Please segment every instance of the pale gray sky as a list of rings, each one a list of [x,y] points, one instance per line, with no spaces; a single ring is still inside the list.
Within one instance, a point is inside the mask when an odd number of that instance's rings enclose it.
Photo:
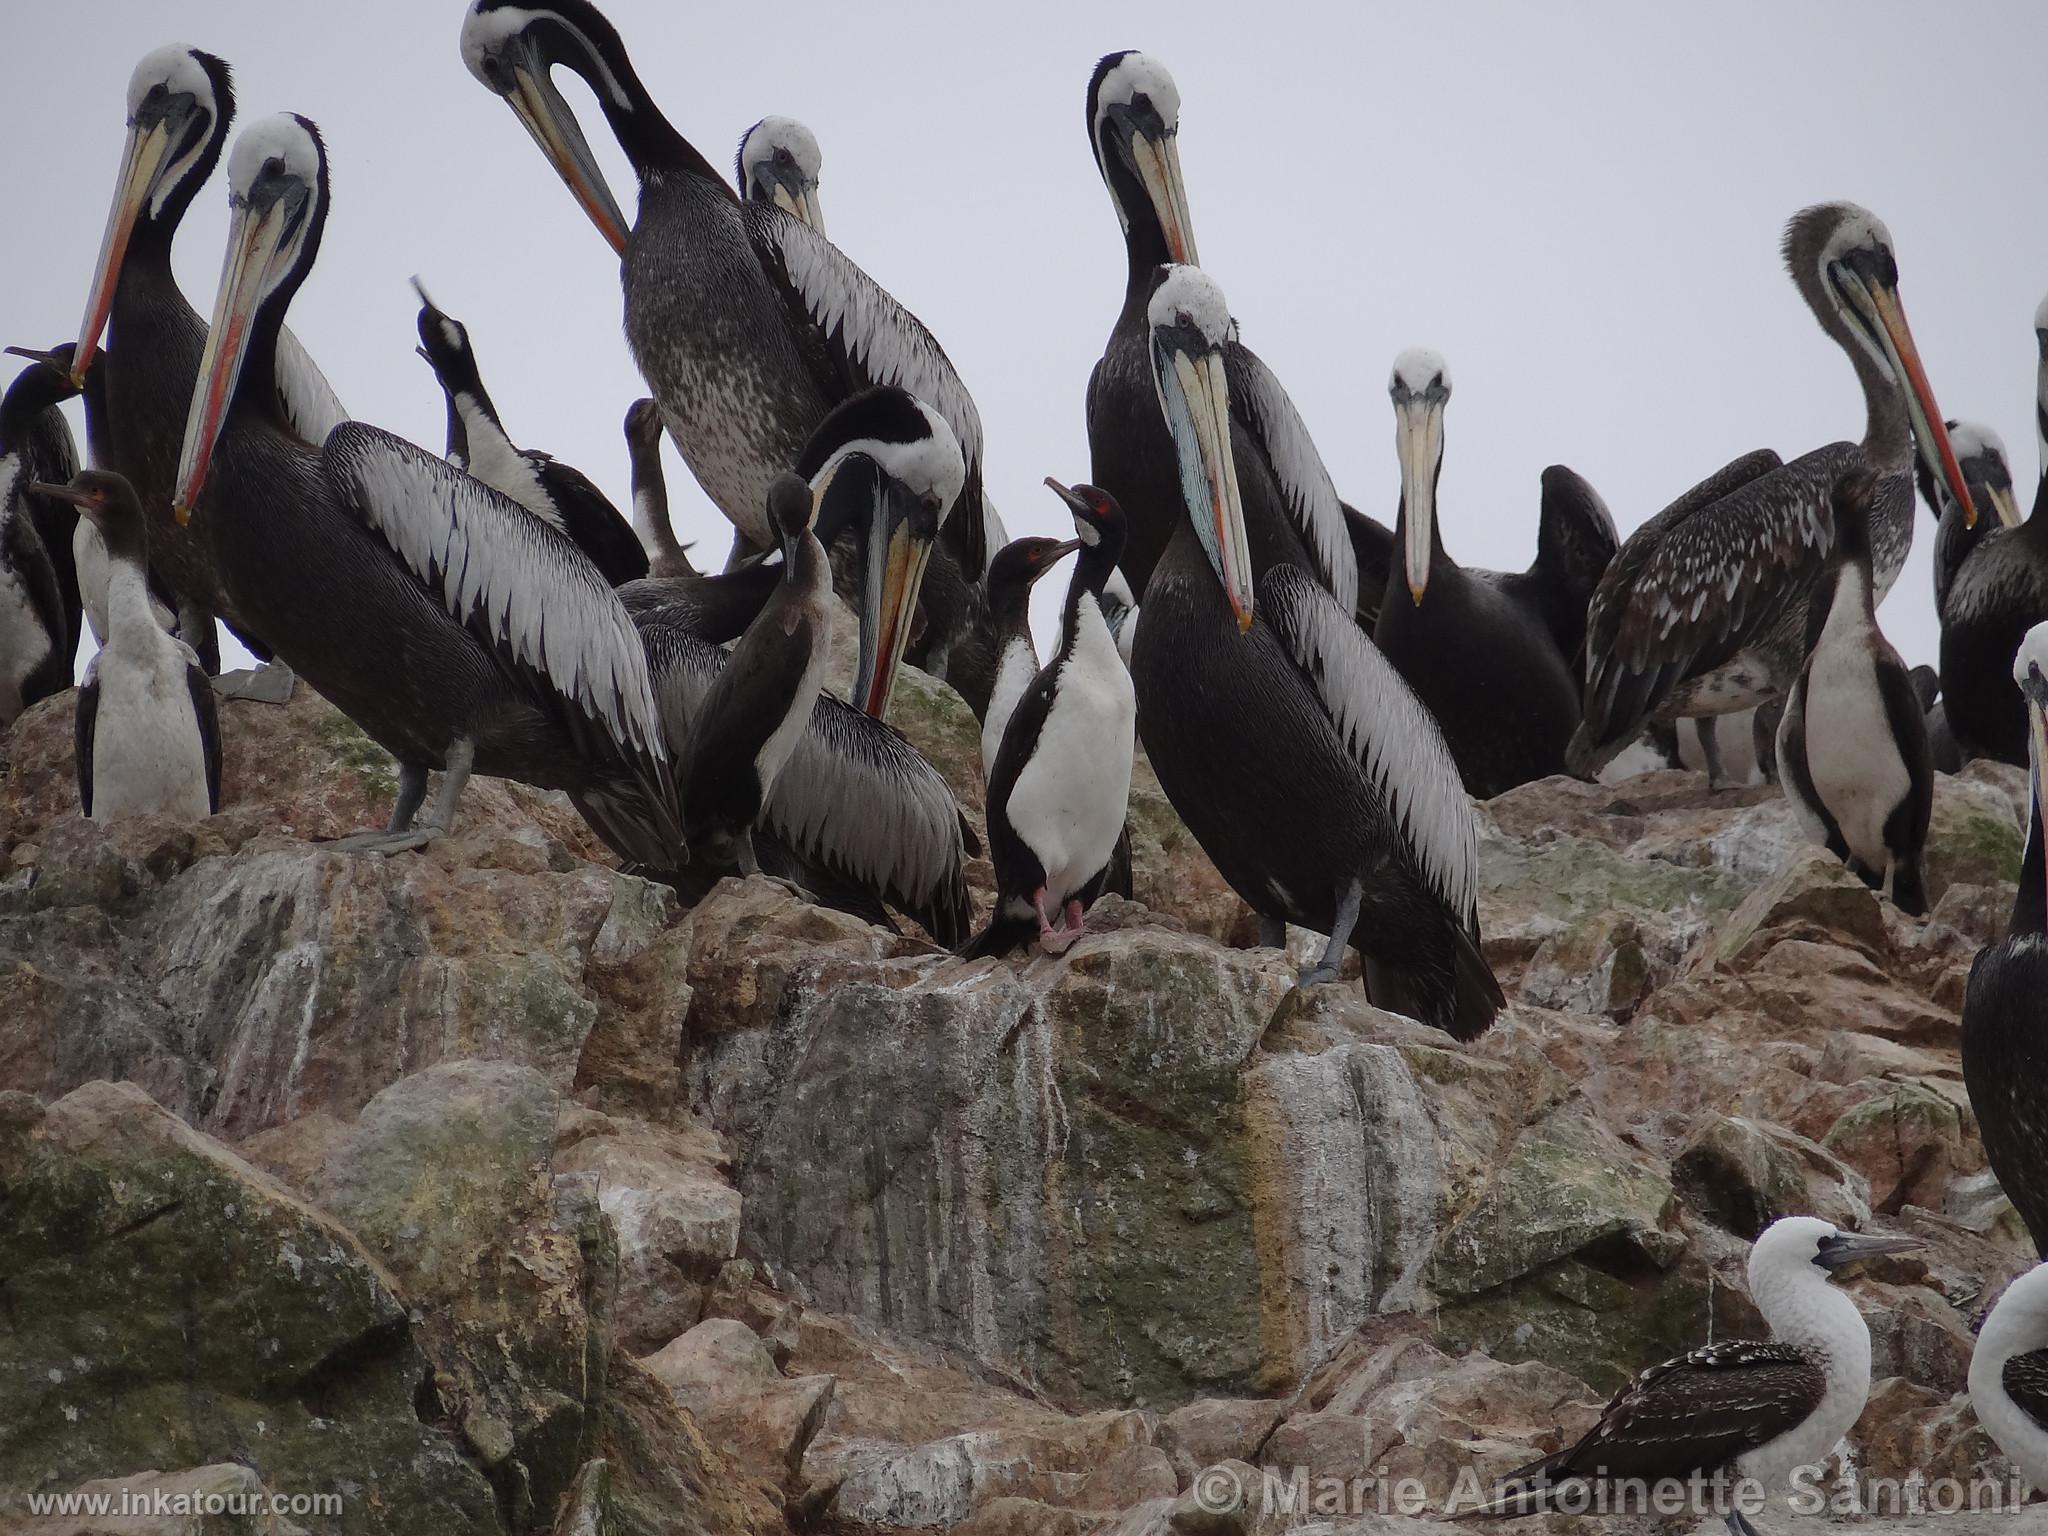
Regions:
[[[1468,564],[1521,568],[1532,554],[1539,470],[1562,460],[1598,485],[1625,531],[1735,453],[1769,445],[1788,456],[1862,430],[1854,375],[1802,306],[1776,255],[1786,217],[1814,200],[1857,199],[1890,225],[1906,309],[1944,412],[1987,421],[2006,439],[2025,508],[2036,476],[2031,315],[2048,284],[2048,205],[2033,189],[2048,130],[2048,8],[2038,4],[1513,4],[850,5],[787,0],[770,8],[608,0],[639,71],[680,132],[722,165],[743,128],[768,112],[802,118],[824,146],[823,202],[832,238],[930,325],[976,396],[986,428],[989,483],[1012,533],[1062,530],[1062,509],[1039,480],[1087,475],[1083,390],[1122,298],[1121,239],[1082,126],[1085,81],[1101,52],[1136,46],[1170,66],[1183,96],[1181,152],[1200,251],[1253,345],[1289,388],[1346,498],[1391,520],[1398,485],[1385,376],[1397,350],[1421,342],[1445,353],[1455,378],[1440,505],[1448,547]],[[173,39],[218,51],[235,66],[241,119],[289,108],[317,120],[331,149],[334,204],[325,246],[290,319],[354,414],[439,448],[442,407],[414,347],[412,273],[468,327],[514,440],[567,458],[626,505],[622,413],[643,389],[622,342],[616,261],[508,110],[467,75],[457,49],[462,0],[99,0],[9,9],[10,84],[0,104],[12,217],[0,285],[0,340],[45,346],[75,333],[120,151],[126,76],[144,51]],[[184,223],[176,264],[194,306],[209,311],[225,233],[225,179],[218,172]],[[1934,659],[1925,515],[1910,564],[1881,619],[1909,660]],[[670,454],[679,530],[717,563],[728,531]],[[560,77],[629,212],[634,191],[616,146],[579,83]]]

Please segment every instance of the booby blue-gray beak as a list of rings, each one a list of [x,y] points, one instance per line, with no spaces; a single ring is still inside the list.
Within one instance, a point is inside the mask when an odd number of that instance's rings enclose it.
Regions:
[[[1915,1250],[1923,1246],[1919,1239],[1911,1237],[1888,1237],[1837,1232],[1820,1240],[1814,1262],[1832,1273],[1864,1260]]]

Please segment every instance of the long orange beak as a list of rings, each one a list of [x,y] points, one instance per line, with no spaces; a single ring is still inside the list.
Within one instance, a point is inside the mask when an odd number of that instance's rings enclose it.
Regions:
[[[576,120],[547,77],[544,68],[538,74],[523,63],[512,66],[513,89],[505,99],[589,217],[617,253],[623,256],[630,229]]]
[[[1917,446],[1931,473],[1944,481],[1964,514],[1966,527],[1974,528],[1978,516],[1945,426],[1945,418],[1938,408],[1896,291],[1885,287],[1871,287],[1856,279],[1851,286],[1852,297],[1874,322],[1897,377],[1902,381]]]
[[[1171,261],[1178,264],[1198,265],[1190,214],[1175,138],[1153,139],[1134,133],[1131,146],[1137,174],[1150,199],[1163,232]]]
[[[82,388],[87,370],[103,336],[124,259],[137,220],[170,148],[170,134],[161,120],[145,132],[131,129],[125,146],[110,212],[73,358],[71,371],[73,383]]]
[[[1198,356],[1162,346],[1155,336],[1152,365],[1160,404],[1175,446],[1184,502],[1242,634],[1254,621],[1253,575],[1232,446],[1228,383],[1220,350]]]

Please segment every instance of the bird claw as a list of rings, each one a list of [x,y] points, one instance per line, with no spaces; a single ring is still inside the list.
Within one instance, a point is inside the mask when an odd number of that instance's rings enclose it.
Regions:
[[[1298,987],[1304,988],[1335,982],[1339,979],[1339,971],[1336,966],[1320,963],[1300,970],[1297,980]]]
[[[221,697],[281,706],[289,703],[295,687],[295,673],[289,668],[272,661],[254,669],[243,669],[218,675],[210,680],[214,691]]]
[[[441,835],[441,829],[430,825],[421,825],[401,831],[365,831],[328,842],[324,846],[331,850],[351,853],[388,855],[422,849]]]

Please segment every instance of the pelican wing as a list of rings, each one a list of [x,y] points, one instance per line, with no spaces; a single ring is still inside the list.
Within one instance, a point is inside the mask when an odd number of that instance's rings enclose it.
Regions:
[[[807,728],[771,790],[763,814],[763,828],[791,852],[900,909],[950,949],[965,940],[972,912],[963,867],[967,838],[957,804],[943,777],[898,731],[821,692]],[[653,608],[638,615],[673,753],[685,759],[692,748],[691,733],[729,653],[689,632],[690,616],[685,610]]]
[[[814,333],[817,348],[805,347],[815,358],[819,347],[840,399],[874,385],[898,386],[936,410],[954,431],[965,459],[966,477],[960,504],[946,517],[941,536],[960,559],[971,581],[981,578],[990,554],[986,525],[993,512],[986,504],[982,481],[983,433],[976,406],[945,352],[922,322],[820,233],[773,205],[743,204],[747,228],[764,271]]]
[[[1225,368],[1232,411],[1261,446],[1285,500],[1287,514],[1316,565],[1319,578],[1346,611],[1356,610],[1359,581],[1358,563],[1344,507],[1309,432],[1276,375],[1248,348],[1234,343],[1224,347]]]
[[[1350,756],[1362,767],[1437,897],[1469,924],[1475,920],[1477,885],[1476,833],[1469,797],[1434,718],[1358,626],[1354,616],[1306,573],[1290,565],[1277,565],[1261,578],[1255,607],[1307,680]]]
[[[416,445],[364,423],[346,422],[329,437],[322,458],[342,500],[444,603],[449,613],[472,630],[516,674],[537,682],[598,727],[623,753],[666,769],[667,752],[644,649],[630,618],[599,571],[571,540],[509,499]]]
[[[304,441],[317,445],[323,443],[336,426],[350,419],[330,383],[288,327],[280,329],[275,350],[275,384],[288,426]]]

